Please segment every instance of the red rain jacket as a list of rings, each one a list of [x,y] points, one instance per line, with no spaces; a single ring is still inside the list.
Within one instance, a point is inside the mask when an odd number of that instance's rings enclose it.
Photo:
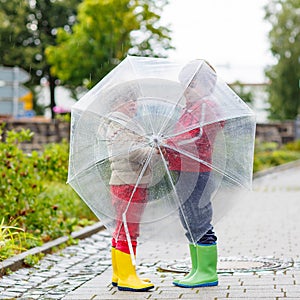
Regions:
[[[214,103],[207,100],[201,100],[193,103],[190,107],[185,109],[175,127],[175,136],[167,140],[167,144],[173,149],[166,148],[166,154],[169,165],[169,169],[172,170],[190,172],[207,172],[211,171],[212,156],[214,140],[218,132],[224,124],[224,121],[217,121],[216,105]],[[202,121],[210,124],[203,126],[200,130],[200,122]],[[208,165],[197,161],[197,158],[201,160],[208,164]],[[210,122],[216,120],[215,124]],[[180,153],[181,151],[185,153]]]

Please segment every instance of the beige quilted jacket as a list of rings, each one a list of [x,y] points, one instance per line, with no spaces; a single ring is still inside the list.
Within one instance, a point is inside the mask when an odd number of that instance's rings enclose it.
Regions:
[[[138,181],[140,185],[147,185],[151,182],[152,176],[151,167],[159,160],[159,156],[153,148],[147,144],[147,140],[145,139],[143,129],[128,116],[120,112],[114,112],[109,115],[109,121],[107,122],[106,135],[107,145],[112,172],[109,184],[112,185],[122,185],[126,184],[135,185]]]

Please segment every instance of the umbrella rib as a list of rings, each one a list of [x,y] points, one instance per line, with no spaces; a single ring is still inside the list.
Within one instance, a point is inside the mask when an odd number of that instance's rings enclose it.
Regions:
[[[154,147],[152,147],[147,159],[143,165],[143,167],[140,173],[136,183],[134,187],[133,191],[123,213],[122,214],[122,218],[125,232],[129,247],[131,257],[133,265],[135,265],[135,257],[131,241],[131,239],[127,223],[126,214],[128,210],[132,200],[134,194],[148,166],[150,162],[152,154],[154,150]]]
[[[152,132],[154,132],[154,128],[153,123],[151,118],[149,118],[150,123]],[[143,111],[147,111],[146,107],[142,101],[143,105],[142,103]]]
[[[93,162],[93,163],[82,170],[81,170],[72,177],[73,178],[68,179],[67,183],[69,184],[73,179],[76,175],[76,177],[82,173],[87,171],[90,170],[91,170],[96,166],[100,164],[100,165],[105,163],[106,162],[108,158],[106,158],[99,161],[95,162]]]
[[[158,135],[161,135],[162,133],[165,129],[169,120],[170,120],[170,115],[171,117],[174,113],[175,109],[179,104],[182,98],[184,93],[182,91],[182,94],[178,99],[174,106],[173,106],[171,111],[170,112],[162,125]]]
[[[219,168],[199,158],[192,155],[188,152],[183,150],[172,147],[167,144],[163,144],[163,146],[177,152],[202,164],[212,169],[217,172],[223,176],[224,176],[233,182],[242,187],[248,189],[248,188],[235,179],[233,175],[232,175],[227,172],[225,172]]]
[[[126,213],[128,210],[130,204],[132,200],[133,194],[135,193],[136,189],[140,182],[150,162],[152,154],[153,154],[154,148],[153,146],[151,149],[151,151],[148,156],[139,175],[133,191],[126,207],[123,214],[127,214]]]
[[[137,78],[139,77],[136,71],[135,66],[131,59],[128,60],[130,65],[131,65],[132,70],[134,74]],[[142,91],[142,89],[139,81],[138,80],[137,84],[139,87],[140,91]],[[154,130],[153,125],[151,120],[151,127],[153,133]],[[129,56],[128,56],[129,58],[131,57]],[[144,106],[143,107],[144,109]]]
[[[193,130],[199,127],[200,128],[201,128],[205,125],[210,125],[207,123],[208,124],[204,124],[204,114],[206,105],[205,101],[202,105],[204,106],[204,109],[203,108],[202,113],[201,120],[197,122],[191,127],[187,126],[189,127],[185,128],[183,132],[178,132],[173,135],[168,136],[170,137],[175,137],[179,135],[187,132],[191,130]],[[194,108],[191,112],[190,110],[190,114],[193,114],[191,113],[197,109],[195,108]],[[211,123],[216,123],[216,121],[215,121]]]
[[[180,136],[180,135],[188,132],[198,128],[202,128],[202,127],[206,126],[220,122],[221,121],[215,121],[213,122],[209,122],[205,124],[201,124],[200,126],[200,123],[196,124],[193,125],[193,126],[186,128],[184,128],[184,130],[176,132],[176,133],[168,135],[169,136],[164,136],[165,139],[171,138],[173,137]]]
[[[195,129],[200,128],[221,122],[225,122],[225,124],[227,120],[231,120],[236,118],[249,117],[254,115],[252,114],[245,114],[245,115],[233,118],[232,117],[228,118],[224,118],[208,122],[202,122],[200,126],[200,123],[199,123],[187,128],[184,128],[184,130],[176,132],[176,133],[168,135],[169,136],[164,136],[165,139],[171,138],[173,137],[180,136],[180,135],[188,132]]]
[[[140,137],[145,137],[142,134],[137,131],[136,131],[131,128],[127,126],[128,125],[123,123],[125,122],[120,122],[123,120],[119,120],[115,118],[111,117],[104,117],[108,119],[108,122],[113,122],[117,123],[117,124],[122,126],[128,130],[134,133]],[[137,123],[135,122],[134,122],[135,124]]]
[[[95,165],[103,164],[104,163],[112,157],[112,156],[115,157],[121,156],[127,153],[127,148],[126,151],[123,151],[117,154],[117,155],[115,154],[108,156],[105,158],[101,160],[95,162],[94,160],[90,165],[89,165],[82,170],[77,173],[76,172],[76,177],[77,176],[82,173],[95,167]],[[131,151],[134,151],[146,147],[144,146],[148,146],[150,144],[147,142],[148,143],[144,142],[146,143],[142,143],[137,146],[131,148]],[[71,179],[67,181],[68,184],[71,180]]]
[[[174,184],[168,167],[165,159],[161,149],[160,145],[158,145],[158,148],[165,168],[173,190],[175,195],[176,200],[178,204],[179,209],[180,209],[186,225],[189,229],[189,227],[185,214],[183,212],[179,197],[178,195]],[[193,236],[191,233],[191,237],[192,239],[194,244],[196,244],[194,240]],[[189,232],[192,232],[190,231],[192,230],[188,229]]]

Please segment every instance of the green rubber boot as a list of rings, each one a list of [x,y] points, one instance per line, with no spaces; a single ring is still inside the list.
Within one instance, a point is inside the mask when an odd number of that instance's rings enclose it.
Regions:
[[[178,282],[174,282],[174,285],[181,287],[189,288],[200,287],[214,286],[218,285],[217,264],[217,244],[210,245],[202,244],[197,244],[196,246],[197,262],[197,266],[196,270],[193,275],[188,278],[184,278]]]
[[[173,284],[175,284],[179,282],[184,279],[184,280],[188,279],[192,277],[196,271],[197,267],[197,258],[196,245],[192,244],[189,244],[190,254],[191,259],[192,267],[189,273],[183,277],[179,279],[175,279],[173,282]]]

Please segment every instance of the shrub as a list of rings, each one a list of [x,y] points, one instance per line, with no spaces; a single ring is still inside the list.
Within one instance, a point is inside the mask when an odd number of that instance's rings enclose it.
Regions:
[[[71,188],[66,183],[68,167],[68,142],[57,144],[47,145],[42,153],[33,152],[29,155],[25,153],[19,148],[19,144],[24,141],[30,140],[32,133],[28,130],[21,130],[20,132],[10,131],[6,132],[6,137],[5,141],[0,141],[0,215],[3,219],[3,224],[14,224],[14,230],[13,239],[5,241],[5,249],[2,241],[2,259],[19,251],[33,247],[40,243],[68,234],[82,225],[90,224],[96,220],[96,217]],[[3,131],[0,127],[0,137]],[[21,231],[16,231],[17,227]],[[7,250],[11,248],[11,253]],[[34,235],[35,239],[30,238]]]
[[[51,181],[66,182],[67,180],[68,171],[69,145],[66,140],[56,145],[55,143],[46,145],[43,152],[40,157],[39,162],[39,171],[43,178],[44,179]]]
[[[41,244],[39,240],[35,238],[32,234],[28,234],[21,228],[15,226],[16,220],[13,224],[6,225],[3,217],[0,226],[0,260],[3,260],[22,251],[27,249]]]
[[[254,167],[253,165],[254,172],[260,171],[268,168],[276,166],[296,160],[300,158],[300,142],[296,141],[285,145],[283,145],[280,149],[277,143],[256,143],[255,149],[254,162]]]
[[[33,212],[36,200],[43,190],[40,176],[37,168],[38,162],[35,158],[31,158],[18,148],[18,144],[31,138],[32,134],[29,130],[23,130],[17,134],[15,131],[8,131],[5,142],[0,143],[0,211],[0,215],[7,221],[23,216],[23,217]]]
[[[288,143],[282,147],[284,148],[282,149],[286,149],[292,151],[300,151],[300,140],[299,140],[292,142]]]

